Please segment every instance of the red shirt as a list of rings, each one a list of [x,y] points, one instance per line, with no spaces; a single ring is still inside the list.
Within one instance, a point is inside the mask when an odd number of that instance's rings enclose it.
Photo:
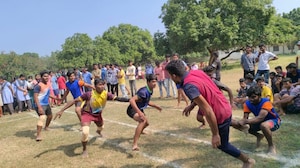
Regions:
[[[66,89],[66,82],[64,77],[62,76],[58,77],[57,80],[58,86],[60,90],[65,89]]]
[[[208,75],[206,75],[203,71],[199,70],[193,70],[188,73],[184,79],[183,84],[183,89],[188,97],[192,100],[198,96],[202,95],[208,103],[212,108],[217,120],[217,124],[221,124],[232,115],[232,111],[230,103],[228,101],[221,91],[217,87]]]

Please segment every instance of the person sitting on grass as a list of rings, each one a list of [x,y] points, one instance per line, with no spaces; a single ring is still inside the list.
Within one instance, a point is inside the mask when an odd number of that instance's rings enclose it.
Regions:
[[[261,89],[261,97],[264,98],[268,98],[272,104],[274,99],[273,93],[271,88],[267,85],[266,84],[264,80],[264,77],[259,76],[256,80],[257,84],[257,87],[258,85]]]
[[[278,107],[280,107],[279,108],[281,112],[279,113],[283,115],[288,114],[299,114],[300,112],[300,85],[298,85],[295,87],[293,87],[293,84],[291,79],[289,78],[285,78],[284,80],[283,78],[283,82],[284,88],[287,90],[283,90],[281,94],[282,96],[275,95],[276,99],[275,98],[274,105]]]
[[[207,121],[210,127],[212,134],[212,139],[211,143],[214,148],[218,148],[224,152],[242,161],[243,163],[243,168],[250,168],[254,166],[255,160],[251,158],[229,143],[229,130],[231,123],[232,112],[230,103],[226,99],[226,98],[213,82],[210,77],[206,75],[203,71],[195,70],[187,72],[183,63],[179,60],[172,60],[166,67],[166,69],[169,73],[173,81],[181,86],[189,99],[196,103],[200,110],[204,112]],[[190,111],[184,111],[182,115],[188,116],[190,115]]]
[[[153,74],[146,75],[147,86],[141,88],[137,91],[136,95],[131,98],[129,102],[130,102],[130,104],[127,109],[127,115],[134,120],[138,122],[138,124],[135,131],[132,150],[134,151],[138,151],[139,149],[138,144],[138,140],[143,131],[149,124],[147,117],[145,115],[144,110],[148,105],[155,108],[160,111],[163,109],[157,105],[153,104],[150,100],[151,97],[153,93],[153,89],[156,87],[157,79],[155,75],[154,74]]]
[[[240,87],[241,88],[237,89],[238,94],[237,97],[234,98],[234,102],[237,107],[242,108],[242,106],[247,99],[247,95],[246,97],[247,91],[250,87],[251,86],[247,85],[244,78],[240,78],[239,81]]]
[[[262,92],[261,88],[258,86],[253,86],[255,87],[250,87],[247,92],[248,100],[245,102],[244,107],[244,116],[242,120],[238,121],[239,126],[243,126],[246,124],[250,124],[249,133],[257,137],[257,142],[256,147],[258,148],[260,145],[261,140],[265,137],[266,137],[268,144],[268,153],[271,154],[276,154],[276,151],[275,146],[273,143],[272,136],[272,132],[278,130],[280,126],[281,122],[281,120],[278,114],[275,110],[270,100],[261,96]],[[249,114],[251,113],[256,117],[249,119]],[[263,134],[257,132],[261,130]]]
[[[91,91],[87,92],[83,94],[79,97],[69,102],[55,115],[54,120],[58,117],[60,118],[65,110],[72,106],[74,104],[78,102],[82,102],[83,104],[82,108],[81,109],[81,118],[82,134],[82,138],[81,140],[83,148],[83,154],[82,152],[83,157],[87,157],[88,155],[86,146],[89,138],[89,135],[90,125],[92,121],[97,125],[97,130],[96,132],[101,136],[102,136],[101,132],[103,128],[103,122],[102,113],[108,99],[109,100],[115,100],[123,102],[128,102],[129,100],[130,99],[126,98],[117,97],[110,93],[105,90],[105,81],[102,79],[95,79],[94,82],[95,89]]]

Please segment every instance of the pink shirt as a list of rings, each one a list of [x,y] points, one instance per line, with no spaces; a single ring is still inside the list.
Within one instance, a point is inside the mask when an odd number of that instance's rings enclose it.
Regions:
[[[170,62],[163,61],[165,62],[162,62],[161,66],[163,70],[164,76],[164,78],[168,78],[169,80],[170,76],[167,70],[165,70],[165,68],[168,64]]]
[[[157,81],[163,81],[165,79],[165,75],[161,66],[160,67],[156,67],[154,68],[154,72],[157,78]]]
[[[184,85],[189,84],[193,85],[199,89],[200,95],[202,95],[208,103],[212,108],[217,120],[217,124],[221,124],[232,115],[232,111],[230,103],[228,101],[221,91],[217,87],[208,75],[206,75],[203,71],[199,70],[193,70],[188,73],[188,74],[184,79]]]

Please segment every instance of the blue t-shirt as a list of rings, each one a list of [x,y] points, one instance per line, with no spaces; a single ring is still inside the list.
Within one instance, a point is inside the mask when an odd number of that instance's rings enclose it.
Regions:
[[[60,89],[58,87],[57,78],[54,74],[51,78],[52,89],[55,90]]]
[[[75,99],[82,95],[82,91],[81,88],[78,83],[79,81],[77,79],[71,83],[69,80],[66,84],[66,86],[71,93],[74,99]]]
[[[107,68],[103,67],[101,70],[101,79],[106,80],[106,76]]]
[[[298,82],[298,81],[300,78],[300,69],[297,69],[297,74],[298,75],[294,76],[290,73],[288,71],[287,76],[289,78],[291,78],[293,84],[294,83]]]
[[[91,73],[87,71],[88,72],[82,73],[82,76],[85,83],[92,84],[91,80],[92,78],[92,74]]]
[[[153,92],[151,92],[147,86],[141,88],[137,91],[136,95],[143,101],[137,102],[136,103],[139,109],[141,109],[141,110],[146,108],[148,106],[151,96]]]

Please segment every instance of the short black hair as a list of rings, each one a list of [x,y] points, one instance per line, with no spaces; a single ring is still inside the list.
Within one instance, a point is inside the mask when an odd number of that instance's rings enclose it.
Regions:
[[[94,86],[98,85],[99,83],[104,84],[105,84],[105,80],[97,78],[94,80]]]
[[[166,54],[165,57],[168,58],[172,56],[170,54]]]
[[[265,44],[264,43],[260,43],[259,46],[259,48],[265,46]]]
[[[215,70],[215,67],[214,67],[210,65],[205,67],[202,69],[202,70],[207,73],[211,72]]]
[[[254,76],[250,73],[249,73],[245,75],[245,79],[253,80],[254,78]]]
[[[183,77],[186,71],[185,68],[185,66],[181,60],[173,60],[169,62],[165,68],[168,71],[170,75],[174,75],[173,74],[180,77]]]
[[[48,74],[49,74],[49,71],[48,70],[44,70],[40,72],[40,76],[43,77],[43,75]]]
[[[146,77],[146,81],[149,82],[153,80],[157,80],[157,79],[156,75],[152,74],[147,74]]]
[[[277,66],[276,65],[275,70],[278,69],[282,70],[282,67],[281,66]]]
[[[259,96],[261,96],[261,88],[258,86],[251,86],[247,91],[247,96],[249,97],[253,95],[253,94]]]
[[[245,79],[244,78],[240,78],[239,80],[240,84],[241,82],[245,82]]]
[[[264,81],[264,77],[260,76],[255,79],[257,83],[259,81]]]
[[[273,72],[268,73],[271,75],[275,76],[276,74],[276,73],[272,71]]]
[[[291,63],[285,68],[297,68],[297,64],[295,63]]]
[[[67,73],[67,77],[70,77],[73,73],[75,76],[75,72],[73,71],[68,71]]]

